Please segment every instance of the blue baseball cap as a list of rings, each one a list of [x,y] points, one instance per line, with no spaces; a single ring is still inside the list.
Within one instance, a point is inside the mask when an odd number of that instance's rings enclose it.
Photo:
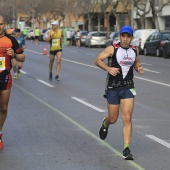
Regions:
[[[120,31],[120,34],[125,33],[129,33],[127,34],[133,35],[133,29],[129,26],[125,25],[127,26],[123,26]]]

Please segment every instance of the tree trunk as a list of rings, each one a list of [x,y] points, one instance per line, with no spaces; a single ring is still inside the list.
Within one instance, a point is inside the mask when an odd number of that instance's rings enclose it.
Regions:
[[[90,13],[88,13],[88,30],[91,31],[91,21],[92,21]]]
[[[106,18],[107,26],[107,37],[111,36],[110,35],[110,26],[109,17],[110,15],[109,14],[105,14]]]
[[[102,15],[98,14],[98,32],[100,32],[100,26],[101,16]]]

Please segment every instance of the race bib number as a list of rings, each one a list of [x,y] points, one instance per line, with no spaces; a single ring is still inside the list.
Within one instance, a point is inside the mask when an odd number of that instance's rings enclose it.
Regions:
[[[135,88],[131,88],[133,89],[129,89],[132,93],[135,97],[137,93],[136,92]]]
[[[0,57],[0,70],[5,70],[5,57]]]
[[[52,46],[54,46],[60,48],[60,39],[59,38],[57,39],[52,39]]]

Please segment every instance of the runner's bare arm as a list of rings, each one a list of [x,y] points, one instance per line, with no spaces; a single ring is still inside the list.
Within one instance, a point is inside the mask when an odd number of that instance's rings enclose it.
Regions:
[[[138,56],[139,55],[139,51],[137,47],[137,55],[135,60],[134,67],[137,72],[142,75],[144,72],[144,68],[143,68],[140,60]]]
[[[15,54],[14,50],[11,48],[7,48],[7,54],[11,56],[11,58],[15,58],[16,60],[20,62],[24,62],[25,61],[25,57],[24,53],[20,54]]]
[[[104,61],[105,59],[112,56],[114,52],[114,47],[112,46],[107,47],[103,52],[102,52],[97,56],[94,63],[99,67],[108,72],[112,75],[115,76],[119,73],[119,68],[111,67],[108,66]]]

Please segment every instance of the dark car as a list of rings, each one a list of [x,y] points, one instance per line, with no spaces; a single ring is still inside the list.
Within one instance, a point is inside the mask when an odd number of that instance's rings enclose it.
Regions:
[[[153,54],[157,56],[158,57],[163,55],[163,49],[166,41],[169,39],[170,35],[170,31],[159,31],[152,33],[147,39],[144,45],[144,55]]]
[[[165,42],[163,49],[163,57],[166,58],[170,58],[170,36],[169,39],[166,41]]]
[[[106,42],[106,47],[107,47],[114,44],[119,42],[119,34],[121,33],[117,32],[112,32],[109,37],[109,38]]]

